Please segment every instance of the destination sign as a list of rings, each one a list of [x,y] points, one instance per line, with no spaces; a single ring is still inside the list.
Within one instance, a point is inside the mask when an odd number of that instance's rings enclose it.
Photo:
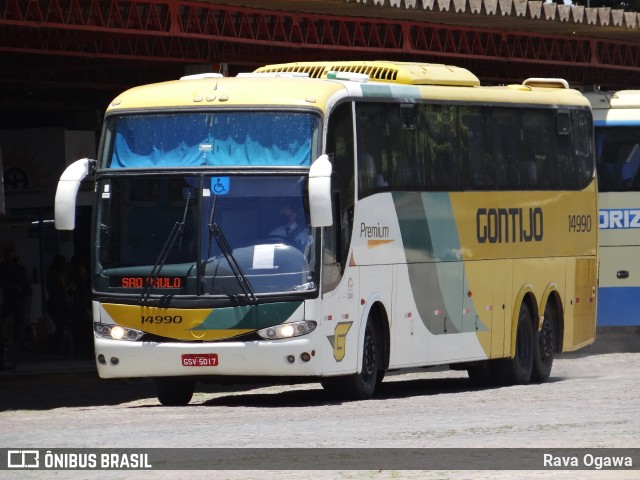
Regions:
[[[110,277],[110,287],[140,289],[148,286],[153,288],[168,289],[179,289],[183,287],[184,283],[184,277],[177,277],[161,276],[154,278],[143,276],[124,276],[120,277]]]

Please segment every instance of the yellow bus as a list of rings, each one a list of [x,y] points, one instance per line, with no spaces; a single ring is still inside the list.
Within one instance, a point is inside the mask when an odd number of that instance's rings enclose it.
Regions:
[[[99,375],[104,378],[154,377],[162,405],[185,405],[191,400],[198,379],[228,381],[229,377],[315,380],[335,395],[352,399],[370,399],[386,372],[403,368],[442,365],[467,370],[473,381],[518,385],[548,380],[555,353],[577,349],[594,342],[597,275],[597,195],[591,110],[587,99],[560,79],[529,79],[518,85],[485,88],[467,69],[435,64],[341,61],[270,65],[230,79],[212,73],[134,88],[119,95],[107,108],[97,161],[80,159],[63,172],[56,195],[55,223],[59,229],[73,229],[75,196],[81,181],[90,174],[95,180],[94,248],[92,278],[95,351]]]

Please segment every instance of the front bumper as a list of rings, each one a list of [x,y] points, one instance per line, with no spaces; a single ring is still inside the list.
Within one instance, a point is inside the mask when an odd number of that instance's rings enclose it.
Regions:
[[[159,343],[155,342],[131,342],[95,337],[95,348],[98,373],[101,378],[119,378],[177,376],[319,376],[322,370],[319,356],[310,339],[304,338],[271,341],[194,343],[180,342]],[[183,366],[182,361],[182,354],[216,354],[218,358],[217,366]],[[303,357],[310,359],[304,362]]]

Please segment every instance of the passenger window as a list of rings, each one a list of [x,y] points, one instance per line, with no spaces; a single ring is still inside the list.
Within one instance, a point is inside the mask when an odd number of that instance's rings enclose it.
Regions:
[[[332,226],[324,228],[324,263],[322,283],[324,292],[332,291],[338,284],[346,266],[352,232],[355,194],[354,177],[354,149],[352,103],[345,103],[340,105],[330,114],[327,137],[327,152],[332,159],[333,166],[332,189],[334,216],[334,221]]]

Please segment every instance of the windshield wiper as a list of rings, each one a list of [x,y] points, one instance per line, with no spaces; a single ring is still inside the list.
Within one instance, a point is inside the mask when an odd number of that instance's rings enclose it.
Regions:
[[[213,235],[232,272],[236,278],[241,289],[248,300],[255,303],[257,300],[253,290],[241,267],[234,256],[233,251],[226,238],[223,232],[214,220],[217,195],[214,194],[210,215],[208,227],[209,227],[209,243],[212,235]],[[209,244],[209,252],[210,250],[210,243]]]
[[[182,242],[182,238],[186,221],[186,217],[188,212],[189,202],[192,196],[191,190],[185,188],[186,202],[181,222],[175,222],[162,248],[150,273],[146,279],[143,292],[139,300],[143,303],[148,300],[155,285],[158,277],[167,260],[169,254],[178,238],[180,238],[180,243]]]

